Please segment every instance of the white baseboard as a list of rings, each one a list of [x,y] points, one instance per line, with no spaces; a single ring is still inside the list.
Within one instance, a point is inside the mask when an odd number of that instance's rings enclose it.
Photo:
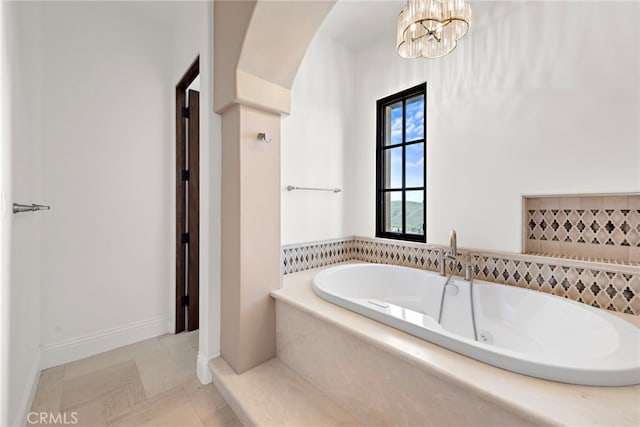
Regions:
[[[197,377],[202,384],[208,384],[212,382],[213,378],[211,370],[208,364],[209,359],[204,356],[199,352],[197,358],[197,369],[196,373]],[[219,356],[218,354],[210,358],[215,358]]]
[[[42,369],[64,364],[110,350],[164,334],[169,332],[171,320],[169,315],[164,315],[114,328],[54,343],[42,345]]]
[[[18,408],[13,425],[16,426],[23,426],[27,424],[27,416],[31,408],[39,380],[41,368],[41,353],[39,349],[26,382],[21,399],[19,402]]]

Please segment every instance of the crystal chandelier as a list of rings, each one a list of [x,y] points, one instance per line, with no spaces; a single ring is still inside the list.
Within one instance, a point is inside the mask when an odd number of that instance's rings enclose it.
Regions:
[[[469,28],[471,19],[471,8],[464,0],[408,0],[399,16],[397,24],[397,48],[399,55],[405,58],[415,58],[419,57],[434,58],[446,55],[456,47],[458,40],[466,34]]]

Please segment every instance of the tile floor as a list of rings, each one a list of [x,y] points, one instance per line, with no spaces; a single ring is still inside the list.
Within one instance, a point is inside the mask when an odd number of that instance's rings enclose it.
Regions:
[[[197,332],[167,335],[147,340],[67,364],[42,371],[31,411],[66,415],[66,420],[73,420],[72,412],[78,421],[76,426],[98,427],[107,426],[204,426],[241,427],[240,422],[220,394],[212,384],[202,386],[195,376],[198,336]]]

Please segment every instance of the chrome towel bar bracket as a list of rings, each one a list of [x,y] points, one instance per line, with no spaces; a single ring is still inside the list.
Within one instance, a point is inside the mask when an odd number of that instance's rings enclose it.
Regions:
[[[45,205],[33,204],[30,205],[14,203],[13,206],[13,213],[34,212],[42,210],[49,210],[51,209],[49,205]]]

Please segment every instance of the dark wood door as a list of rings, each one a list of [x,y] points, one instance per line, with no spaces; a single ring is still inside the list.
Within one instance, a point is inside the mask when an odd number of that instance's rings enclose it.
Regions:
[[[192,331],[199,328],[199,205],[199,92],[192,90],[188,90],[188,168],[189,173],[188,186],[188,232],[189,238],[187,251],[188,255],[187,292],[188,297],[187,314],[187,330]]]
[[[199,74],[199,58],[196,59],[176,86],[176,254],[175,333],[196,330],[199,326],[199,92],[188,89]]]

